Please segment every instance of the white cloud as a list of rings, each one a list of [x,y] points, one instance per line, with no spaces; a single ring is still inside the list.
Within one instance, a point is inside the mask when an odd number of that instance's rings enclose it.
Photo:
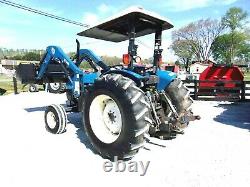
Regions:
[[[209,7],[217,5],[229,5],[234,3],[239,0],[167,0],[169,1],[165,1],[164,6],[170,11],[182,11],[194,9],[199,8]]]
[[[100,13],[106,13],[110,11],[110,7],[105,4],[102,4],[97,7],[97,8]]]
[[[223,5],[229,5],[234,3],[239,0],[222,0],[219,2]]]
[[[101,21],[111,15],[115,13],[116,13],[117,9],[118,8],[112,7],[114,6],[107,5],[103,3],[99,5],[96,9],[98,11],[92,11],[96,13],[88,12],[84,13],[83,18],[83,23],[86,24],[91,25],[95,25],[96,23]]]
[[[9,48],[13,47],[14,42],[15,44],[16,38],[16,33],[11,30],[7,29],[0,29],[0,47]]]
[[[85,24],[92,25],[96,24],[99,20],[99,19],[98,15],[93,13],[88,12],[84,14],[83,19],[83,23]]]

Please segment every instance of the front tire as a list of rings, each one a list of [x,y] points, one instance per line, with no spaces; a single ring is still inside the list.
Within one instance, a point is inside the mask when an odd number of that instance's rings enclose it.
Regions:
[[[84,129],[93,146],[103,157],[112,159],[116,156],[120,159],[130,159],[138,152],[140,148],[144,146],[144,135],[148,130],[149,126],[147,120],[149,117],[149,109],[143,91],[138,88],[132,80],[119,75],[106,75],[95,82],[86,94],[83,112],[84,118]]]
[[[66,112],[63,106],[59,105],[51,104],[53,105],[48,106],[45,112],[44,118],[45,120],[45,127],[47,130],[49,132],[53,134],[61,134],[65,132],[66,131],[67,117]]]

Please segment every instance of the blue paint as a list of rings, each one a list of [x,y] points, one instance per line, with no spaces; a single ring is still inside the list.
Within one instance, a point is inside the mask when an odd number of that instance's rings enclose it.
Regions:
[[[159,90],[160,91],[165,89],[173,80],[177,78],[177,77],[176,73],[171,72],[169,71],[161,70],[157,70],[156,76],[157,75],[159,79],[159,83],[157,85],[157,90]]]
[[[82,75],[83,73],[74,63],[63,51],[60,47],[56,46],[48,46],[46,50],[46,56],[43,63],[42,64],[40,68],[39,75],[38,73],[37,79],[41,79],[46,71],[46,70],[51,59],[58,59],[71,69],[75,74],[79,74]]]
[[[67,89],[75,90],[75,81],[79,81],[83,84],[93,84],[98,77],[100,76],[100,72],[87,73],[81,70],[78,66],[79,66],[81,62],[79,62],[76,64],[66,55],[60,47],[56,46],[48,46],[46,50],[46,56],[41,66],[38,74],[37,79],[42,79],[47,68],[49,63],[50,63],[51,59],[57,59],[67,67],[73,74],[69,77],[69,80],[66,85],[67,85]],[[156,74],[159,78],[159,81],[157,85],[157,90],[161,91],[165,89],[175,78],[176,80],[176,74],[172,72],[158,69]],[[103,62],[100,57],[94,54],[91,50],[85,49],[81,49],[79,52],[80,56],[84,58],[85,57],[92,60],[92,62],[99,66],[104,70],[106,70],[106,72],[110,72],[110,68],[105,64]],[[132,71],[128,69],[122,69],[121,72],[124,72],[129,75],[130,78],[135,78],[140,81],[142,79],[150,76],[150,73],[145,73],[147,74],[143,76]],[[78,76],[79,78],[76,77]]]
[[[95,72],[93,73],[88,73],[84,74],[84,76],[82,78],[82,82],[85,84],[93,84],[96,78],[97,79],[100,75],[100,73],[99,72]]]

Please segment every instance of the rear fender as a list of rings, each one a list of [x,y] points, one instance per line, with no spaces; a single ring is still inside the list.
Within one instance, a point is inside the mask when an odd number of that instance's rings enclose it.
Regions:
[[[119,74],[125,77],[129,78],[135,82],[138,87],[141,87],[142,85],[142,81],[144,78],[144,77],[138,74],[131,71],[125,70],[111,70],[101,75],[112,74]]]
[[[157,70],[156,75],[158,76],[159,80],[158,84],[157,85],[157,90],[159,90],[160,91],[165,89],[173,80],[177,78],[177,74],[170,71],[161,70]]]

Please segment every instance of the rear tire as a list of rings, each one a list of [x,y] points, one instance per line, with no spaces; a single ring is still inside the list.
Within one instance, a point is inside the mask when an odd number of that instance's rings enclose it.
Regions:
[[[139,89],[131,79],[116,74],[114,75],[106,75],[100,79],[96,80],[94,84],[88,91],[85,97],[85,100],[83,112],[83,122],[85,131],[90,140],[91,143],[96,150],[105,158],[114,159],[115,155],[120,159],[131,159],[144,145],[144,134],[148,132],[149,126],[147,120],[149,117],[149,106],[145,99],[143,91]]]
[[[48,106],[45,112],[45,117],[44,115],[45,122],[45,126],[48,132],[55,134],[61,134],[65,132],[66,131],[67,117],[66,112],[63,106],[59,105],[57,105],[53,104],[53,105]]]
[[[190,108],[193,102],[192,98],[190,96],[190,92],[180,79],[175,79],[174,81],[170,83],[170,84],[165,90],[166,94],[168,95],[171,100],[172,104],[174,105],[177,112],[179,116],[182,116],[190,112],[191,112]],[[179,126],[178,127],[182,128],[188,125],[189,124],[181,124],[177,122],[175,125]]]

